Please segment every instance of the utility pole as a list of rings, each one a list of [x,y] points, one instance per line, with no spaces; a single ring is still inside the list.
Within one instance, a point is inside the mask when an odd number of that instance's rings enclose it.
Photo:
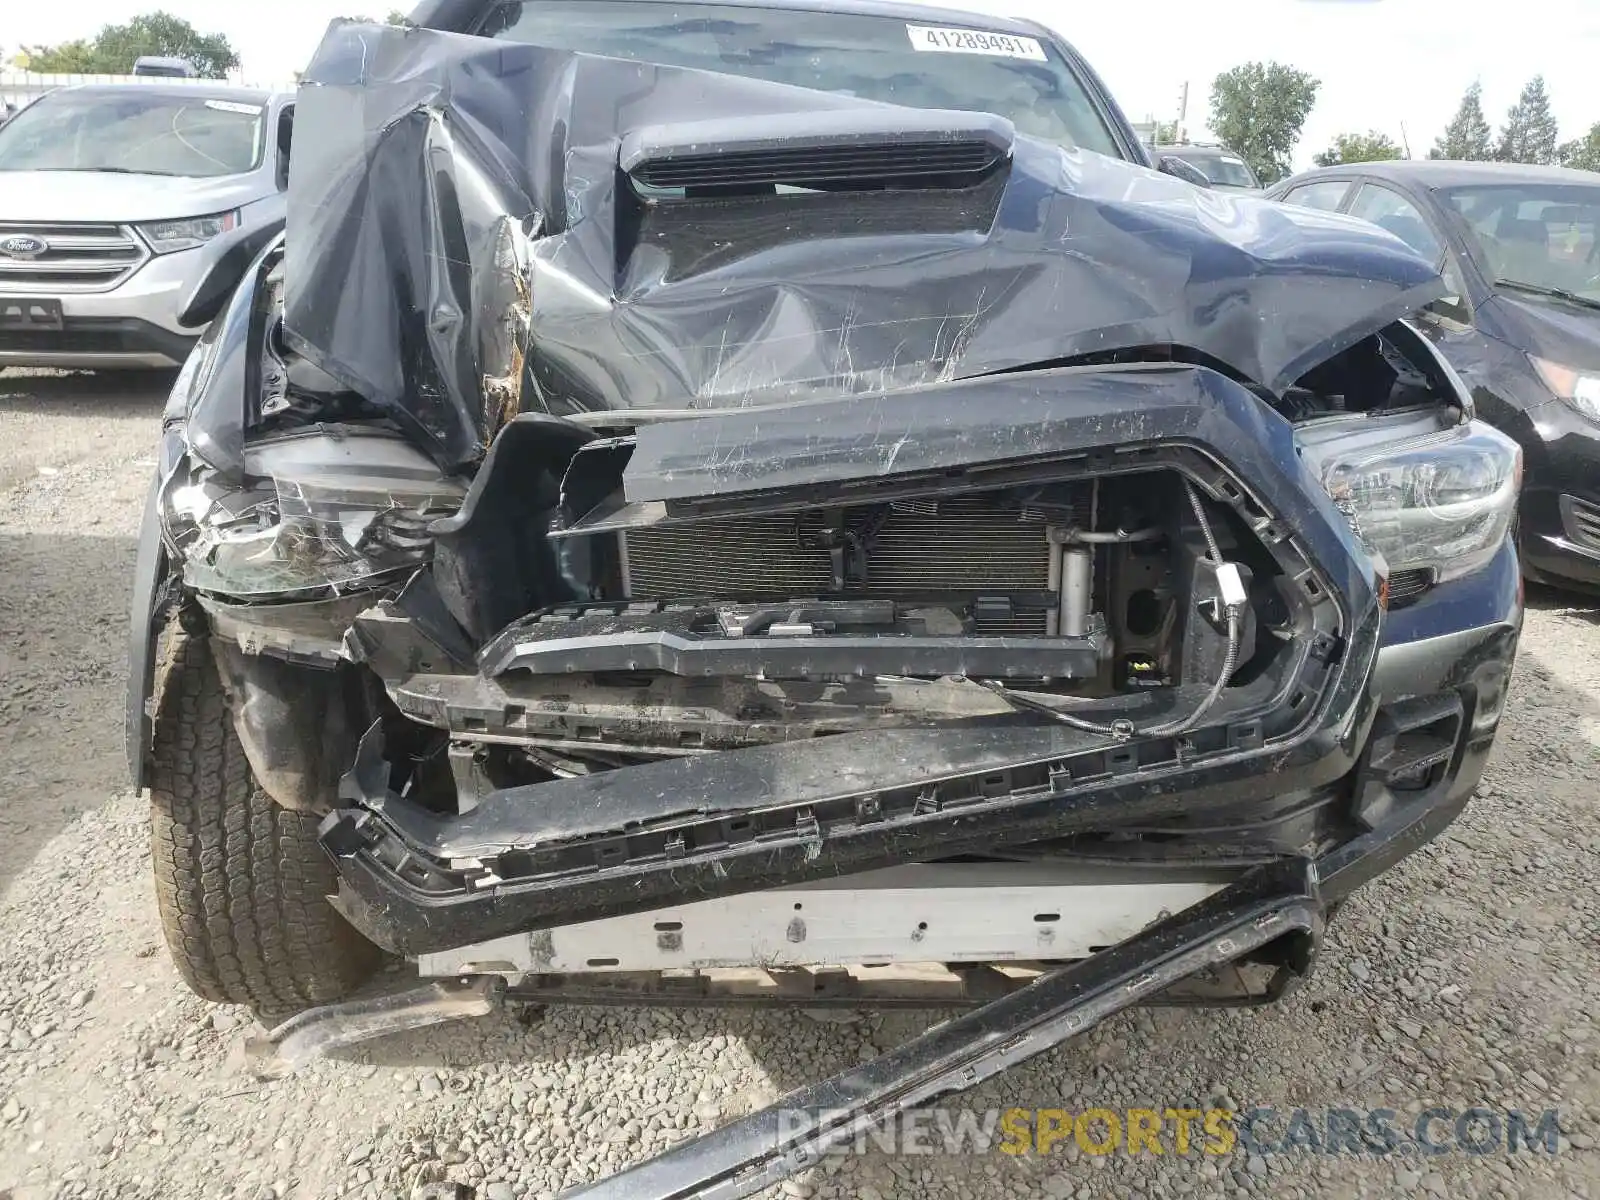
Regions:
[[[1186,124],[1188,109],[1190,86],[1189,81],[1185,80],[1181,86],[1178,117],[1175,128],[1176,140],[1180,143],[1187,142]]]

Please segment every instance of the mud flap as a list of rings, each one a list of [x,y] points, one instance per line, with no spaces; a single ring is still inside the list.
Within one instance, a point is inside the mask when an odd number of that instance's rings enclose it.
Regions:
[[[602,1181],[562,1194],[565,1200],[727,1200],[753,1195],[818,1163],[832,1148],[843,1146],[907,1112],[974,1087],[1010,1067],[1050,1049],[1201,970],[1231,962],[1296,933],[1311,939],[1321,931],[1322,907],[1315,864],[1302,860],[1255,868],[1225,890],[1113,948],[1042,977],[1028,987],[950,1021],[865,1064],[787,1095],[774,1105]],[[1293,965],[1281,969],[1286,977],[1297,973]]]

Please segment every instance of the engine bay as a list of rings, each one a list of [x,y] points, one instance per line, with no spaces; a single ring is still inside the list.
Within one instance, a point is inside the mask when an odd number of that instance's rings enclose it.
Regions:
[[[835,507],[685,520],[561,539],[563,571],[579,600],[535,611],[488,641],[472,674],[421,671],[393,681],[389,692],[401,715],[446,737],[456,790],[463,801],[493,788],[587,774],[661,758],[808,739],[865,729],[950,724],[1113,697],[1255,679],[1291,632],[1294,586],[1234,507],[1206,499],[1182,473],[1162,468],[974,491],[953,491]],[[1233,563],[1248,597],[1231,615],[1218,570]]]

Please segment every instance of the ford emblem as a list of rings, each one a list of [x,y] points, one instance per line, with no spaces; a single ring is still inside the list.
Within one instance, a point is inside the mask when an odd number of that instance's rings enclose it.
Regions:
[[[49,244],[44,239],[29,235],[12,235],[0,238],[0,255],[14,259],[29,260],[37,259],[49,249]]]

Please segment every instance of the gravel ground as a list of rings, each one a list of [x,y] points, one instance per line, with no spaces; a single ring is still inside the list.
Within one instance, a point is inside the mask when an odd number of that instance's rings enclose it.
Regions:
[[[221,1197],[401,1197],[443,1178],[475,1182],[490,1200],[543,1196],[597,1177],[907,1038],[933,1018],[901,1014],[824,1022],[771,1014],[566,1009],[528,1026],[511,1016],[389,1040],[275,1083],[258,1084],[240,1068],[247,1012],[205,1006],[183,991],[161,945],[146,860],[145,805],[125,787],[121,732],[126,589],[164,379],[0,375],[0,1016],[0,1200],[62,1196]],[[1247,1154],[1088,1157],[1072,1146],[1051,1156],[870,1154],[830,1163],[773,1195],[859,1198],[1179,1195],[1600,1197],[1600,1161],[1591,1138],[1600,1113],[1600,890],[1600,608],[1578,596],[1534,593],[1508,722],[1477,802],[1447,835],[1351,901],[1310,984],[1269,1012],[1138,1013],[990,1083],[963,1101],[963,1107],[1344,1107],[1417,1113],[1432,1105],[1561,1110],[1561,1153],[1369,1157]]]

